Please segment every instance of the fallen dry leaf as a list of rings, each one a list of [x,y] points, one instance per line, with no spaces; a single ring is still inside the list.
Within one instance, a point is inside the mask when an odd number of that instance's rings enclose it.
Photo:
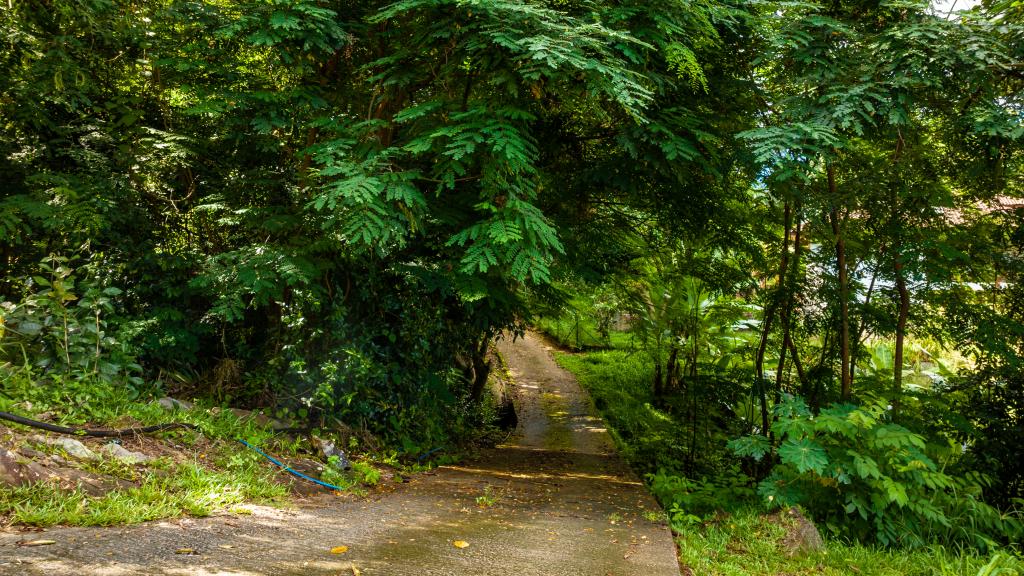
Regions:
[[[233,545],[227,544],[226,544],[219,545],[219,548],[226,549],[233,549],[234,547]]]
[[[337,546],[332,548],[330,551],[331,554],[343,554],[347,552],[348,550],[348,546],[342,545],[341,546]]]
[[[17,542],[17,545],[26,547],[41,546],[57,544],[55,540],[50,540],[38,539],[40,540],[21,541]]]
[[[457,548],[462,549],[467,547],[470,545],[468,542],[461,540],[457,540],[453,542],[453,546]]]
[[[352,572],[352,576],[361,576],[361,572],[357,567],[353,566],[351,568]]]
[[[176,550],[175,549],[175,554],[189,555],[196,554],[195,550],[191,548],[180,548]]]

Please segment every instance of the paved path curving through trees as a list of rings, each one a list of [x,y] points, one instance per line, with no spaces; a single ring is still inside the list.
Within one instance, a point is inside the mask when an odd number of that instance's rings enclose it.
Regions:
[[[325,495],[304,501],[293,510],[255,509],[253,514],[156,522],[125,528],[68,528],[27,535],[0,534],[0,574],[98,576],[157,574],[192,575],[354,575],[425,576],[435,575],[542,576],[679,576],[674,545],[665,525],[645,519],[645,512],[659,510],[655,502],[614,451],[609,437],[574,378],[556,365],[546,344],[530,333],[524,339],[499,345],[518,392],[519,429],[509,444],[484,452],[478,460],[419,476],[392,492],[356,502]],[[15,542],[26,537],[56,540],[54,545],[20,549]],[[344,554],[330,554],[331,547],[348,546]],[[455,548],[454,541],[468,542],[469,547]],[[176,553],[189,548],[194,554]]]

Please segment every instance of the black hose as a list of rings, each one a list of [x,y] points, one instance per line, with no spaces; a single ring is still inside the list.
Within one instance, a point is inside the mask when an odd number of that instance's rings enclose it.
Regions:
[[[118,437],[156,432],[174,429],[185,429],[200,430],[198,426],[193,424],[176,422],[143,427],[137,427],[115,430],[95,430],[79,428],[74,428],[41,422],[6,412],[0,411],[0,419],[6,420],[19,424],[53,432],[70,435],[100,437]]]

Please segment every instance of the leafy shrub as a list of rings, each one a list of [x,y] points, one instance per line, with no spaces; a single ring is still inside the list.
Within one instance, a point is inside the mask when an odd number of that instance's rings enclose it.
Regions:
[[[675,527],[687,526],[719,510],[734,510],[750,504],[756,494],[751,485],[751,479],[740,471],[736,465],[726,473],[720,474],[712,479],[693,480],[682,476],[668,474],[663,471],[645,476],[652,493],[666,509],[671,523]]]
[[[68,258],[52,255],[36,265],[39,273],[19,282],[26,287],[25,296],[15,301],[0,301],[0,363],[6,360],[12,363],[32,364],[50,374],[71,375],[124,383],[134,387],[143,382],[138,376],[142,369],[127,348],[114,337],[106,318],[114,312],[114,300],[122,294],[119,288],[102,286],[95,279],[89,264],[76,269]]]
[[[365,462],[351,461],[351,470],[344,472],[339,470],[338,456],[331,456],[328,461],[328,465],[324,469],[322,476],[324,481],[335,485],[345,490],[351,490],[360,491],[362,486],[375,486],[381,481],[381,472]]]
[[[802,399],[788,395],[777,405],[772,430],[778,445],[776,450],[769,438],[758,435],[733,440],[729,445],[736,454],[760,459],[770,454],[778,460],[769,477],[760,483],[757,491],[775,506],[802,505],[834,532],[862,540],[875,539],[884,545],[920,546],[930,542],[973,545],[985,549],[1021,533],[1021,523],[1015,517],[1005,516],[979,499],[985,478],[976,472],[959,478],[948,475],[930,455],[924,437],[890,420],[888,407],[882,401],[871,401],[864,405],[834,404],[815,417]]]
[[[1024,458],[1020,458],[1021,440],[1024,436],[1024,371],[1009,366],[978,370],[955,379],[952,386],[951,407],[964,423],[954,429],[955,437],[968,446],[967,461],[972,468],[986,470],[995,480],[992,486],[986,488],[986,495],[999,506],[1004,507],[1015,499],[1024,499]]]

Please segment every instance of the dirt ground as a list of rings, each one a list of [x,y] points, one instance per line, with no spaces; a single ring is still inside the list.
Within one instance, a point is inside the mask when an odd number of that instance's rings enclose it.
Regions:
[[[288,510],[250,506],[251,514],[155,522],[123,528],[59,528],[40,533],[0,533],[0,575],[68,576],[165,575],[352,575],[679,576],[674,544],[667,526],[652,519],[659,506],[614,451],[609,436],[573,377],[555,364],[549,347],[538,337],[530,333],[523,339],[498,345],[517,392],[518,431],[507,444],[485,452],[477,460],[423,474],[394,491],[357,502],[325,494],[304,499]],[[19,547],[18,540],[54,539],[55,545]],[[332,548],[348,547],[343,553],[332,553]]]

